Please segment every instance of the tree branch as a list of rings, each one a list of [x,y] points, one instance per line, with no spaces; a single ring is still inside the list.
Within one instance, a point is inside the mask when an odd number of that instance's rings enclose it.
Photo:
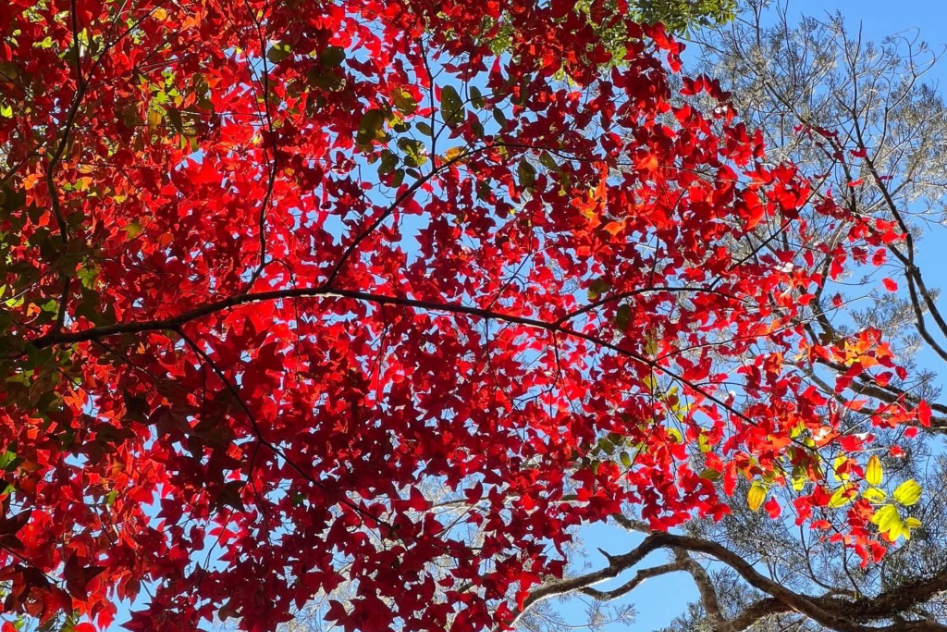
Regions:
[[[614,352],[668,376],[752,426],[759,425],[754,420],[694,382],[653,360],[621,346],[586,333],[552,322],[454,303],[443,303],[350,290],[334,289],[324,286],[295,288],[237,295],[210,303],[168,319],[121,323],[70,332],[53,331],[30,341],[36,348],[92,341],[114,335],[139,333],[151,331],[178,331],[182,325],[206,316],[241,305],[291,298],[316,297],[343,298],[383,305],[389,305],[460,314],[521,325],[579,339]]]
[[[614,599],[630,592],[650,577],[677,571],[688,571],[695,580],[711,624],[717,632],[742,632],[761,619],[778,614],[795,612],[828,629],[840,632],[947,632],[947,626],[930,620],[899,621],[893,624],[879,627],[873,623],[891,620],[947,590],[947,568],[934,575],[894,587],[874,597],[858,599],[841,598],[837,595],[809,596],[795,592],[762,574],[740,555],[717,543],[699,538],[662,532],[651,532],[640,545],[628,553],[609,557],[609,564],[600,570],[580,576],[548,584],[537,589],[526,599],[514,622],[534,604],[551,597],[577,592],[602,600]],[[730,621],[724,621],[710,579],[706,572],[688,553],[703,553],[732,568],[747,584],[769,596],[752,605]],[[660,549],[674,550],[676,562],[642,570],[618,589],[602,591],[591,588],[594,584],[614,578],[639,563],[649,554]],[[624,522],[636,532],[643,525],[637,521],[616,516],[618,523]]]

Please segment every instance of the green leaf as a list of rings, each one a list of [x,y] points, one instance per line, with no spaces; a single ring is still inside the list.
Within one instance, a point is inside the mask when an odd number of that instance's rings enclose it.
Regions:
[[[407,166],[412,167],[419,167],[425,164],[428,159],[424,152],[425,148],[424,144],[419,141],[412,139],[403,137],[398,140],[397,145],[406,155],[404,161]]]
[[[168,109],[168,118],[174,130],[180,134],[184,135],[184,130],[182,117],[180,111],[176,109]]]
[[[95,289],[95,281],[99,273],[99,269],[97,265],[93,263],[89,263],[79,268],[77,275],[83,286],[88,289]]]
[[[372,109],[365,113],[360,122],[356,137],[356,142],[363,147],[369,147],[373,141],[386,137],[383,130],[385,115],[383,111],[379,109]]]
[[[531,188],[535,182],[536,172],[535,168],[525,159],[520,161],[517,169],[517,173],[519,180],[521,186],[525,188]]]
[[[0,213],[0,217],[7,216],[21,209],[26,204],[26,193],[23,189],[15,190],[5,185],[0,188],[0,208],[4,212]]]
[[[620,454],[620,460],[622,464],[625,468],[630,468],[632,465],[632,460],[630,456],[627,452],[623,451]]]
[[[342,76],[339,75],[335,69],[321,69],[315,66],[307,73],[307,77],[310,83],[319,89],[330,92],[338,91],[341,88],[344,81]]]
[[[400,161],[397,155],[389,150],[385,149],[382,153],[381,160],[378,170],[379,175],[385,175],[394,171],[394,170],[398,165]]]
[[[13,469],[11,467],[17,459],[17,455],[15,451],[8,449],[0,455],[0,469],[5,470]]]
[[[485,102],[479,89],[475,86],[471,86],[469,90],[472,105],[479,110],[485,106]]]
[[[501,131],[505,130],[507,126],[507,120],[502,110],[498,108],[493,108],[493,116],[495,120],[499,126]]]
[[[613,323],[616,329],[623,330],[625,329],[630,321],[631,313],[631,307],[627,303],[619,306],[617,310]]]
[[[917,503],[921,497],[922,489],[920,485],[915,480],[911,479],[898,486],[893,493],[894,499],[900,504],[904,506],[911,506]]]
[[[544,166],[551,171],[558,172],[559,170],[559,166],[556,162],[554,158],[547,152],[543,152],[539,158],[539,162]]]
[[[426,123],[422,122],[418,122],[416,125],[417,130],[423,134],[427,136],[432,137],[433,135],[433,131],[430,126]]]
[[[289,43],[280,42],[273,45],[267,53],[266,58],[272,63],[277,64],[286,59],[292,55],[292,47]]]
[[[610,456],[614,453],[615,447],[615,443],[606,437],[602,437],[599,441],[597,445],[597,451],[605,454]]]
[[[336,67],[342,64],[346,56],[345,50],[343,48],[336,46],[329,46],[321,51],[319,58],[322,65],[326,67]]]
[[[129,239],[134,239],[140,235],[143,231],[143,227],[138,221],[134,221],[126,225],[124,229],[126,234]]]
[[[463,104],[457,91],[451,86],[445,86],[441,91],[441,115],[445,123],[451,127],[455,127],[464,120]]]
[[[711,481],[719,481],[722,477],[722,473],[716,469],[710,468],[705,468],[699,475],[700,478]]]
[[[392,95],[395,107],[402,113],[406,115],[412,114],[416,111],[418,104],[412,93],[405,88],[397,88]]]
[[[590,301],[596,301],[606,292],[610,289],[610,284],[603,279],[598,278],[592,281],[589,286],[587,294]]]

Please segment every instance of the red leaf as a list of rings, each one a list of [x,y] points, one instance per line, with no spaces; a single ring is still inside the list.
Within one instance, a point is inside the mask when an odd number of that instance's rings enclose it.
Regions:
[[[931,424],[931,410],[929,405],[926,400],[922,400],[917,407],[917,413],[919,422],[926,428],[930,428]]]

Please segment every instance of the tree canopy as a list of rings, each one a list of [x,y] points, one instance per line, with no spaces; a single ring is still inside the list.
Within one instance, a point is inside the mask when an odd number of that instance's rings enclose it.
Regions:
[[[312,598],[348,587],[347,599],[327,599],[325,616],[350,632],[502,629],[562,587],[571,528],[631,511],[649,543],[611,565],[663,548],[688,548],[725,557],[728,552],[669,531],[698,518],[718,520],[732,511],[725,497],[743,493],[751,509],[841,543],[867,566],[918,527],[907,512],[922,492],[912,479],[888,486],[872,443],[875,430],[930,423],[931,408],[922,400],[895,395],[852,427],[845,414],[863,407],[858,397],[832,397],[805,377],[826,361],[846,369],[827,377],[841,394],[857,378],[884,385],[905,375],[878,329],[866,327],[813,340],[805,330],[826,279],[879,262],[877,253],[908,238],[893,219],[858,213],[822,195],[793,163],[768,161],[762,134],[741,122],[717,80],[679,75],[681,46],[661,24],[639,25],[625,2],[296,1],[16,1],[0,15],[0,159],[3,167],[0,224],[0,465],[3,471],[0,581],[5,582],[4,613],[82,632],[111,623],[117,599],[149,596],[125,626],[132,630],[190,630],[218,616],[249,630],[272,630]],[[844,614],[768,583],[791,607],[829,626],[844,625]],[[830,248],[818,237],[826,224],[841,232]],[[793,242],[757,235],[791,229]]]

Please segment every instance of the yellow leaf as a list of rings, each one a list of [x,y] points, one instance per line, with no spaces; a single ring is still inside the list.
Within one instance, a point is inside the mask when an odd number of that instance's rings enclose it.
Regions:
[[[653,336],[648,335],[646,338],[645,352],[650,356],[654,356],[657,355],[659,348],[658,344],[658,340]],[[667,393],[670,395],[676,392],[676,385]]]
[[[447,161],[451,161],[455,159],[464,154],[465,150],[463,147],[451,147],[445,154],[445,158]]]
[[[905,519],[902,525],[902,534],[906,540],[910,540],[911,534],[911,529],[917,528],[921,526],[921,522],[917,519],[912,517],[908,517],[910,518]]]
[[[863,492],[863,496],[870,502],[875,503],[879,503],[884,502],[887,498],[886,492],[878,488],[870,488]]]
[[[881,484],[883,477],[883,470],[880,458],[875,455],[870,458],[866,470],[866,481],[874,487],[876,487]]]
[[[806,476],[799,474],[798,475],[794,473],[791,480],[792,487],[794,491],[799,491],[803,490],[805,485],[808,480]]]
[[[147,122],[149,127],[153,128],[157,127],[162,124],[163,118],[163,113],[160,107],[150,107],[147,114]]]
[[[699,448],[702,453],[706,453],[710,452],[712,448],[705,434],[701,433],[698,437],[698,442]]]
[[[893,493],[895,500],[900,504],[904,506],[911,506],[917,503],[920,498],[922,492],[922,488],[915,480],[911,479],[898,486]]]
[[[851,502],[852,498],[848,494],[850,488],[848,485],[844,485],[834,492],[829,501],[829,506],[833,508],[839,508],[844,506]]]
[[[876,510],[870,522],[876,525],[881,533],[888,533],[896,528],[900,532],[903,523],[897,510],[893,505],[885,505]]]
[[[891,524],[888,536],[892,541],[896,541],[901,535],[908,533],[908,532],[904,525],[903,521],[899,517],[897,521],[895,521]]]
[[[758,482],[754,482],[749,490],[747,498],[748,504],[752,511],[758,511],[762,505],[767,493],[766,488]]]

